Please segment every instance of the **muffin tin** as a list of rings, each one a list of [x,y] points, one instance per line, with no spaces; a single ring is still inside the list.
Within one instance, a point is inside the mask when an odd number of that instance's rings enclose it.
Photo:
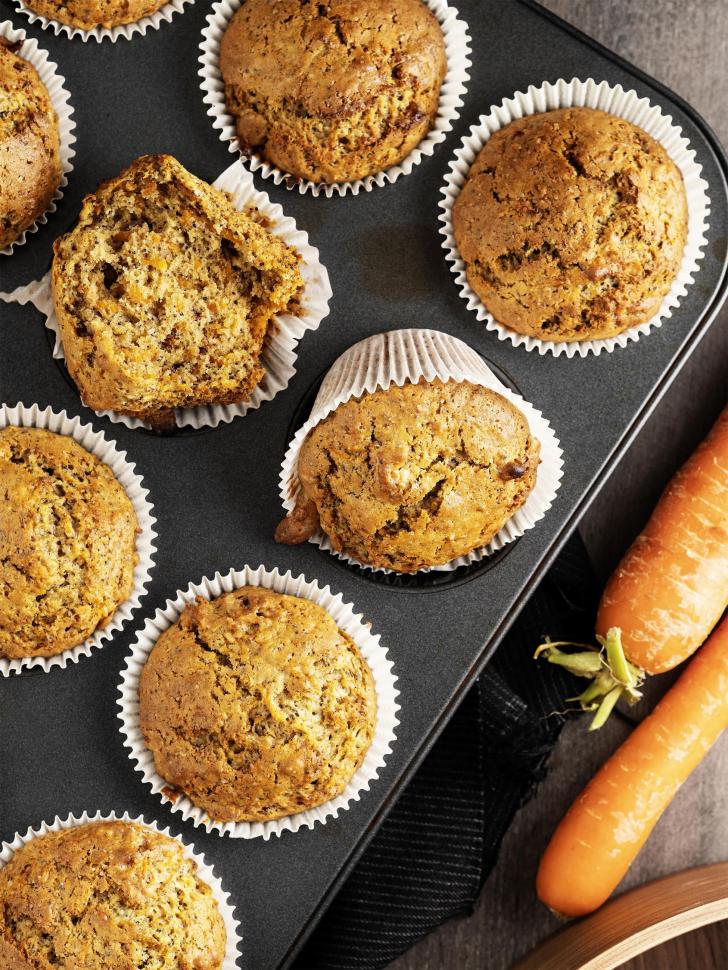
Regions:
[[[334,293],[329,317],[300,343],[296,376],[277,399],[225,426],[163,438],[113,424],[86,411],[50,352],[41,318],[32,307],[0,305],[0,392],[4,402],[22,400],[80,415],[117,442],[144,477],[158,520],[157,565],[140,615],[103,650],[66,670],[28,671],[0,682],[0,839],[59,814],[106,811],[141,813],[183,835],[213,864],[236,906],[243,936],[241,969],[260,970],[288,966],[384,816],[613,467],[714,318],[725,296],[728,159],[704,122],[676,96],[529,2],[457,0],[460,15],[469,23],[474,52],[471,81],[456,128],[431,156],[399,182],[348,198],[313,198],[266,183],[265,188],[309,235],[329,271]],[[394,662],[401,702],[397,742],[378,780],[349,810],[310,830],[234,843],[181,822],[139,781],[122,743],[117,716],[117,691],[122,667],[141,621],[192,580],[247,563],[301,573],[341,595],[369,620]],[[698,276],[670,321],[629,347],[586,359],[542,357],[496,340],[464,305],[445,261],[439,236],[438,205],[446,171],[462,136],[483,111],[527,84],[569,76],[603,78],[646,95],[680,123],[697,153],[711,196],[709,240]],[[278,470],[291,433],[307,415],[312,388],[336,357],[355,341],[382,330],[410,326],[440,328],[468,342],[550,420],[564,448],[564,481],[547,518],[494,559],[431,580],[430,573],[398,583],[353,569],[311,544],[293,548],[274,545],[273,530],[282,513],[278,492]],[[231,160],[206,114],[197,74],[198,49],[209,3],[198,0],[172,22],[131,42],[98,47],[32,28],[66,78],[76,111],[78,141],[74,172],[58,210],[27,245],[0,261],[0,289],[9,290],[47,272],[52,240],[74,222],[82,195],[143,152],[169,151],[195,173],[212,182]],[[11,0],[0,0],[0,16],[20,22]]]

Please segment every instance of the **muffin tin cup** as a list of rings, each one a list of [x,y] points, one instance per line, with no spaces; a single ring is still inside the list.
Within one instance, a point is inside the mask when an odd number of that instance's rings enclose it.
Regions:
[[[569,358],[612,351],[637,340],[670,317],[693,282],[706,247],[710,205],[708,186],[694,152],[679,126],[656,105],[632,90],[590,78],[584,81],[575,78],[569,81],[562,79],[536,87],[532,85],[493,107],[474,124],[456,152],[442,189],[440,228],[446,255],[462,297],[487,329],[496,332],[498,339],[543,354],[565,355]],[[624,119],[644,130],[663,146],[682,174],[688,205],[688,233],[678,274],[657,313],[648,321],[611,338],[580,341],[549,341],[518,333],[496,321],[467,281],[465,263],[458,250],[453,228],[452,209],[475,159],[491,136],[514,120],[530,115],[567,107],[587,107],[597,109]]]
[[[59,153],[62,176],[61,181],[47,210],[43,213],[15,240],[0,251],[0,255],[10,255],[16,247],[23,245],[31,234],[37,232],[39,226],[47,223],[49,215],[57,211],[57,204],[64,194],[63,190],[68,183],[68,177],[74,166],[72,160],[75,155],[74,145],[76,138],[74,133],[75,125],[69,92],[65,86],[65,78],[59,74],[57,65],[49,59],[47,52],[40,47],[35,39],[27,37],[24,30],[15,28],[10,21],[1,21],[0,26],[0,36],[14,43],[20,42],[21,46],[17,53],[34,67],[41,81],[45,85],[57,118],[59,137]]]
[[[323,380],[309,418],[296,434],[289,446],[283,462],[280,478],[280,494],[286,511],[293,510],[300,486],[297,471],[300,450],[307,435],[323,419],[346,401],[390,386],[434,380],[468,382],[494,390],[516,406],[525,415],[531,432],[541,443],[541,458],[535,487],[525,502],[487,544],[449,562],[418,572],[449,571],[480,561],[496,552],[532,528],[545,516],[555,499],[563,474],[563,453],[558,439],[547,421],[535,407],[501,382],[477,353],[461,340],[440,331],[425,329],[405,329],[391,331],[372,336],[352,346],[332,366]],[[333,549],[329,537],[321,529],[309,540],[349,564],[384,573],[395,573],[391,569],[371,566]]]
[[[145,782],[171,809],[193,824],[232,838],[249,839],[259,837],[264,839],[322,824],[349,808],[375,781],[383,768],[395,742],[399,708],[398,691],[392,662],[368,622],[337,594],[302,575],[246,565],[240,570],[231,570],[225,575],[217,573],[181,590],[149,619],[139,634],[123,671],[117,702],[120,708],[121,732],[132,761]],[[377,721],[373,739],[362,763],[340,795],[314,808],[281,818],[262,822],[223,822],[214,820],[181,791],[176,791],[157,773],[152,752],[147,748],[140,727],[138,692],[141,673],[148,657],[161,634],[179,620],[185,608],[200,596],[211,600],[244,586],[256,586],[311,600],[326,610],[340,629],[352,638],[369,666],[374,677],[377,699]]]
[[[302,255],[301,270],[305,285],[298,315],[277,314],[264,345],[262,360],[265,370],[264,376],[247,401],[239,404],[215,405],[175,409],[177,428],[216,427],[256,409],[285,389],[296,372],[297,343],[306,332],[317,329],[328,313],[332,291],[327,271],[320,261],[318,250],[309,244],[307,233],[298,229],[293,218],[284,215],[281,205],[272,203],[266,194],[255,189],[252,175],[237,160],[217,178],[213,186],[229,193],[237,210],[253,209],[265,220],[271,232],[282,239]],[[64,360],[58,320],[54,311],[50,272],[40,280],[18,288],[10,293],[0,293],[0,299],[21,304],[31,303],[45,316],[45,326],[55,334],[54,359]],[[96,413],[131,429],[150,427],[139,419],[107,410]]]
[[[93,815],[86,812],[79,816],[69,815],[65,818],[57,816],[50,822],[43,821],[37,828],[29,828],[24,834],[16,833],[11,841],[0,843],[0,869],[8,864],[16,853],[34,839],[55,832],[63,831],[93,823],[119,821],[138,824],[174,839],[182,846],[186,857],[195,863],[198,875],[211,889],[224,922],[226,933],[226,947],[222,970],[237,970],[237,961],[241,954],[241,932],[229,894],[224,889],[221,881],[203,855],[199,853],[179,836],[172,834],[168,828],[162,828],[153,821],[146,821],[143,816],[132,817],[127,811],[120,815],[114,812],[105,814],[98,812]]]
[[[471,38],[467,24],[458,17],[457,10],[448,4],[447,0],[423,0],[439,21],[445,41],[448,67],[441,89],[437,116],[430,131],[416,147],[398,164],[362,179],[332,183],[315,183],[283,171],[255,153],[243,152],[237,138],[235,120],[227,110],[223,80],[219,65],[220,44],[230,20],[245,0],[217,0],[207,18],[207,25],[203,30],[199,71],[207,112],[222,141],[228,143],[229,151],[243,154],[251,170],[279,185],[315,196],[352,195],[396,182],[402,175],[408,175],[425,157],[433,154],[437,145],[444,141],[459,116],[470,75]]]
[[[130,41],[136,34],[145,35],[148,30],[157,30],[163,23],[171,21],[175,14],[183,12],[185,5],[194,2],[194,0],[170,0],[155,12],[135,22],[111,28],[97,27],[87,30],[69,25],[56,20],[48,19],[36,13],[20,0],[14,0],[18,11],[27,17],[32,24],[36,24],[44,29],[53,31],[56,36],[65,35],[69,38],[79,37],[86,43],[90,38],[100,43],[107,39],[114,42],[122,38]]]
[[[26,657],[18,659],[0,658],[0,675],[6,676],[33,667],[40,667],[45,673],[55,667],[65,668],[69,662],[76,663],[82,656],[89,656],[94,648],[100,648],[129,621],[146,593],[154,563],[156,531],[152,505],[141,477],[122,451],[101,432],[94,431],[91,425],[85,424],[77,417],[70,417],[65,411],[57,412],[48,407],[41,409],[36,405],[26,406],[22,404],[11,406],[3,404],[0,408],[0,428],[11,426],[43,429],[70,437],[109,466],[131,501],[137,519],[138,531],[136,546],[138,561],[135,567],[132,592],[127,600],[117,608],[110,622],[82,643],[52,657]]]

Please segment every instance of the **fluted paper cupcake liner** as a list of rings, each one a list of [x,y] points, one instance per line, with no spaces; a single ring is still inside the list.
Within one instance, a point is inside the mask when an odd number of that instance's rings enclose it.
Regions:
[[[447,72],[441,88],[438,111],[431,130],[417,146],[398,164],[362,179],[332,183],[317,183],[293,176],[255,154],[245,156],[250,169],[265,178],[272,178],[275,184],[297,189],[302,194],[308,192],[315,196],[323,194],[329,198],[335,195],[358,194],[361,190],[370,191],[375,187],[393,183],[403,175],[407,175],[427,156],[432,156],[436,146],[445,140],[460,112],[469,79],[471,46],[468,25],[458,17],[457,10],[444,0],[423,0],[439,21],[445,41],[447,60]],[[207,25],[203,31],[199,73],[209,116],[222,141],[227,142],[230,152],[241,152],[234,119],[227,110],[223,80],[219,65],[220,43],[231,18],[244,0],[217,0],[207,18]]]
[[[16,833],[12,840],[0,843],[0,869],[8,864],[17,852],[34,839],[56,832],[63,831],[89,824],[104,822],[124,822],[142,825],[158,833],[172,838],[182,846],[185,856],[195,864],[198,877],[210,887],[224,922],[226,934],[226,947],[222,970],[237,970],[237,961],[241,953],[241,936],[239,923],[235,917],[235,908],[219,877],[215,873],[211,865],[207,863],[203,855],[195,850],[194,846],[184,841],[180,836],[172,835],[168,828],[162,828],[153,820],[148,822],[141,816],[133,817],[127,811],[120,815],[114,812],[105,814],[98,812],[92,815],[86,812],[79,816],[69,815],[65,818],[57,816],[50,822],[43,821],[37,828],[30,827],[24,834]]]
[[[295,435],[284,458],[280,478],[280,494],[286,511],[294,509],[300,487],[297,470],[300,450],[309,432],[330,413],[350,399],[394,385],[424,381],[467,381],[496,391],[517,407],[526,417],[531,433],[541,443],[541,459],[534,488],[525,502],[487,544],[449,562],[420,571],[440,570],[449,571],[482,560],[534,527],[546,514],[553,503],[561,481],[563,469],[563,454],[558,439],[541,412],[499,380],[478,353],[462,341],[443,332],[426,329],[404,329],[378,334],[353,345],[333,364],[323,381],[308,419]],[[321,529],[309,540],[344,561],[379,572],[390,573],[394,570],[372,567],[332,548],[329,537]]]
[[[577,79],[549,82],[517,92],[480,117],[456,152],[442,190],[440,222],[446,256],[462,296],[481,322],[500,339],[539,353],[583,357],[626,346],[670,317],[694,280],[706,245],[710,204],[708,188],[695,154],[681,128],[657,106],[635,91],[590,78],[584,81]],[[663,146],[682,174],[688,204],[688,232],[680,268],[674,282],[656,314],[648,321],[611,338],[580,341],[549,341],[518,333],[497,322],[468,283],[464,261],[459,252],[455,238],[452,217],[453,206],[466,180],[472,163],[491,136],[514,120],[537,113],[567,107],[587,107],[613,114],[644,130]]]
[[[118,450],[115,443],[76,417],[70,417],[65,411],[57,412],[48,407],[41,409],[35,404],[28,406],[21,403],[16,405],[0,405],[0,428],[11,426],[43,429],[70,437],[109,466],[131,501],[139,530],[136,541],[137,562],[134,571],[132,592],[127,600],[118,607],[109,623],[80,644],[51,657],[26,657],[18,659],[0,658],[0,675],[6,676],[13,672],[18,673],[25,668],[40,667],[46,672],[55,667],[65,668],[69,662],[75,663],[83,656],[89,656],[94,648],[99,648],[129,621],[146,593],[154,563],[156,531],[152,505],[142,478],[126,457],[126,453]]]
[[[27,17],[32,24],[37,24],[46,30],[51,29],[57,37],[63,34],[69,38],[80,37],[85,42],[92,39],[98,42],[108,39],[113,43],[121,38],[129,40],[137,34],[145,35],[148,30],[157,30],[163,23],[171,21],[175,14],[183,12],[184,5],[195,2],[192,0],[170,0],[157,11],[134,22],[111,28],[97,27],[87,30],[44,17],[30,9],[22,0],[14,0],[18,11]]]
[[[307,233],[298,229],[293,218],[284,215],[281,205],[272,203],[266,194],[255,189],[252,175],[245,169],[240,161],[236,161],[223,172],[212,185],[229,193],[237,210],[254,209],[267,221],[267,228],[296,250],[302,257],[300,268],[304,283],[304,289],[297,315],[279,314],[274,317],[263,347],[262,361],[265,371],[263,378],[247,400],[239,404],[202,406],[175,409],[177,427],[215,427],[256,409],[286,388],[296,371],[297,344],[306,331],[315,330],[328,314],[332,291],[327,271],[320,261],[318,250],[309,244]],[[31,303],[45,316],[45,326],[55,334],[54,358],[64,359],[58,321],[54,311],[50,272],[40,280],[18,288],[10,293],[0,293],[0,299],[21,304]],[[150,427],[139,419],[108,410],[95,412],[130,428]]]
[[[47,89],[57,120],[59,136],[59,155],[62,175],[60,183],[47,210],[43,213],[15,240],[0,251],[0,255],[10,255],[16,247],[23,245],[27,240],[29,234],[37,232],[38,227],[47,223],[49,214],[54,213],[68,183],[68,176],[73,169],[74,145],[76,138],[74,133],[75,125],[69,93],[65,86],[65,79],[58,71],[57,65],[49,59],[47,52],[40,47],[35,39],[27,37],[24,30],[15,28],[10,21],[2,21],[0,25],[0,36],[14,43],[20,42],[21,46],[17,53],[34,67],[41,81]]]
[[[225,575],[217,573],[176,592],[175,597],[146,622],[133,647],[122,674],[118,700],[124,743],[144,781],[175,812],[194,824],[230,837],[246,839],[260,837],[266,840],[285,831],[295,832],[336,817],[370,788],[383,768],[395,742],[399,708],[397,687],[392,662],[380,642],[380,638],[342,596],[301,575],[245,565],[241,570],[231,570]],[[341,795],[316,807],[281,818],[262,822],[223,822],[212,819],[205,810],[195,804],[181,791],[170,793],[170,784],[157,773],[152,752],[146,747],[140,726],[138,691],[141,673],[148,657],[161,634],[179,620],[186,606],[194,602],[197,596],[213,599],[244,586],[264,587],[279,593],[308,599],[325,609],[340,629],[351,637],[369,666],[374,677],[377,699],[377,721],[373,739],[364,759]]]

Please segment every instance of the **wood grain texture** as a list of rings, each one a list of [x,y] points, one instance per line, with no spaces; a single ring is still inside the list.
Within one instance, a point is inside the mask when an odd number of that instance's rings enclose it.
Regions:
[[[665,941],[670,941],[690,931],[728,919],[728,861],[690,869],[642,885],[611,900],[585,919],[572,922],[528,953],[513,970],[614,970],[630,958],[640,957]]]
[[[505,970],[558,927],[558,923],[535,899],[534,882],[538,859],[558,821],[589,778],[628,733],[628,725],[616,719],[597,735],[587,735],[585,723],[570,723],[561,736],[548,777],[533,800],[518,815],[503,844],[496,868],[487,882],[472,917],[444,925],[392,965],[392,970]],[[721,315],[598,498],[581,529],[599,573],[605,578],[648,516],[666,482],[707,431],[727,399],[728,308]],[[545,6],[670,86],[698,109],[728,145],[728,1],[717,0],[542,0]],[[690,867],[728,860],[728,812],[725,805],[728,782],[728,737],[724,736],[672,803],[622,885],[623,889]],[[728,921],[698,930],[628,962],[623,970],[726,970],[728,966]]]

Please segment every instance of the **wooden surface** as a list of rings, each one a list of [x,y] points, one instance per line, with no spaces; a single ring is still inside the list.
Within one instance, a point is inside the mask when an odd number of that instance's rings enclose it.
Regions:
[[[586,735],[585,723],[571,723],[563,732],[547,779],[531,802],[519,813],[503,844],[498,865],[487,882],[472,918],[447,923],[390,966],[392,970],[504,970],[559,927],[557,922],[536,900],[533,886],[538,859],[550,835],[574,797],[630,729],[616,719],[597,735]],[[694,105],[728,146],[728,0],[542,0],[545,6],[670,86]],[[728,397],[728,312],[726,308],[608,484],[583,525],[582,532],[600,574],[606,576],[629,541],[640,528],[667,480],[704,434]],[[728,736],[724,736],[678,795],[622,884],[623,889],[690,867],[728,860]],[[728,921],[693,932],[625,964],[625,970],[728,970]]]
[[[728,919],[728,861],[686,870],[648,883],[615,897],[587,918],[572,922],[529,953],[513,970],[614,970],[632,957],[643,955],[663,943],[688,932]]]

